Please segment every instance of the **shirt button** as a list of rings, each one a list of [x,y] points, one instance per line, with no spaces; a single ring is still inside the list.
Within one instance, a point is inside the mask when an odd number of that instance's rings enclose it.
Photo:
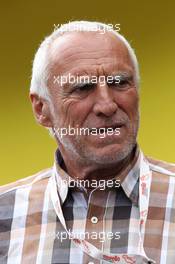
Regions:
[[[94,224],[96,224],[98,222],[98,218],[94,216],[91,218],[91,222]]]

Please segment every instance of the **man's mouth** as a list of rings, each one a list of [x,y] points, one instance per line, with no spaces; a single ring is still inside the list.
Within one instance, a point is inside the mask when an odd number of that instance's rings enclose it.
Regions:
[[[98,134],[102,133],[106,133],[110,131],[113,131],[120,130],[120,128],[124,125],[121,123],[117,123],[119,124],[115,124],[111,126],[104,126],[98,127],[94,127],[90,129],[90,132],[95,132],[95,130]]]

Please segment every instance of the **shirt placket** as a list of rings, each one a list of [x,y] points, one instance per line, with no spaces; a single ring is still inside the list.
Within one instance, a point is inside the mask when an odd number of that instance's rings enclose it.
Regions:
[[[109,191],[105,190],[95,189],[90,194],[88,200],[88,202],[87,217],[85,230],[86,234],[86,240],[100,250],[102,250],[105,237],[104,236],[105,232],[104,227],[105,229],[104,222],[104,217],[106,209],[107,202]],[[102,263],[98,260],[91,257],[86,254],[84,254],[83,259],[83,263],[86,264],[99,264]]]

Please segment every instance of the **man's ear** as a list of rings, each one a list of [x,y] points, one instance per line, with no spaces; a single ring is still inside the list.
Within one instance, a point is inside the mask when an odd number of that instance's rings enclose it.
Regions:
[[[49,104],[50,102],[47,100],[34,93],[30,93],[29,95],[32,105],[32,107],[35,118],[40,125],[47,127],[53,127],[52,118],[51,112]]]

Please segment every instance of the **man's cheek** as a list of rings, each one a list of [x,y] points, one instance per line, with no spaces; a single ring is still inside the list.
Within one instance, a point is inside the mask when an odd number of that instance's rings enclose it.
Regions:
[[[120,103],[127,106],[128,107],[136,107],[138,104],[139,99],[138,94],[138,92],[136,88],[132,88],[128,89],[125,93],[124,91],[120,96]]]
[[[70,99],[72,100],[68,100],[62,104],[62,110],[61,108],[62,115],[64,115],[66,120],[67,120],[69,124],[72,124],[76,122],[79,123],[79,119],[80,119],[84,111],[82,110],[84,109],[79,109],[78,106],[78,102],[76,100]]]

